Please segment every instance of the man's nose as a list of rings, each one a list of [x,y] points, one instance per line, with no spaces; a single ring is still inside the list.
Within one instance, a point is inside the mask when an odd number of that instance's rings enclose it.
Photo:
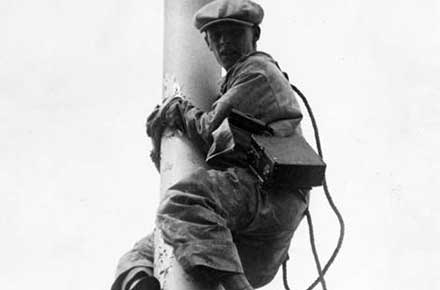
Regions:
[[[231,43],[231,39],[227,34],[223,34],[220,36],[219,43],[222,44],[227,44]]]

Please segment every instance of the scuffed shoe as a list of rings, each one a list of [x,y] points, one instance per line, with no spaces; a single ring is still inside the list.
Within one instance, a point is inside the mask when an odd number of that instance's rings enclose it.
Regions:
[[[145,276],[138,280],[133,283],[133,285],[131,285],[130,290],[160,290],[160,284],[158,280],[155,277],[151,276]]]

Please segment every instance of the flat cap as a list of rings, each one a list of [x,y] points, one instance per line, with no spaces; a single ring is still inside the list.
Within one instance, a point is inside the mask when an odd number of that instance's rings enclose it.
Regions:
[[[260,24],[262,21],[264,16],[264,12],[261,6],[256,3],[249,0],[216,0],[207,4],[198,10],[194,16],[194,26],[202,32],[206,30],[210,25],[221,22],[233,22],[245,25],[252,26]]]

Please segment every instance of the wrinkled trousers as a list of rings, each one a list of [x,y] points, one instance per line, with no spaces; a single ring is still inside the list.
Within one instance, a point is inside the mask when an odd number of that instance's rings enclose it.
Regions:
[[[247,168],[230,168],[226,170],[200,169],[180,181],[168,189],[157,213],[157,227],[162,231],[165,242],[173,246],[175,258],[189,274],[200,266],[221,272],[244,273],[253,287],[258,288],[270,282],[287,256],[293,234],[303,217],[308,205],[309,191],[305,189],[279,190],[263,189],[257,179]],[[148,268],[152,273],[154,253],[153,237],[149,235],[137,243],[134,248],[120,259],[117,271],[117,276],[112,289],[119,290],[123,280],[129,272],[136,268]]]

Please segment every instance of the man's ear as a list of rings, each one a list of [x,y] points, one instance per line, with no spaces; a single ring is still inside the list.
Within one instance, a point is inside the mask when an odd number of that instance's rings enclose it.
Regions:
[[[254,26],[254,42],[258,41],[260,37],[261,31],[260,27],[257,25],[258,26]]]
[[[208,34],[206,31],[204,37],[205,42],[210,50],[212,50],[211,47],[209,39]]]

